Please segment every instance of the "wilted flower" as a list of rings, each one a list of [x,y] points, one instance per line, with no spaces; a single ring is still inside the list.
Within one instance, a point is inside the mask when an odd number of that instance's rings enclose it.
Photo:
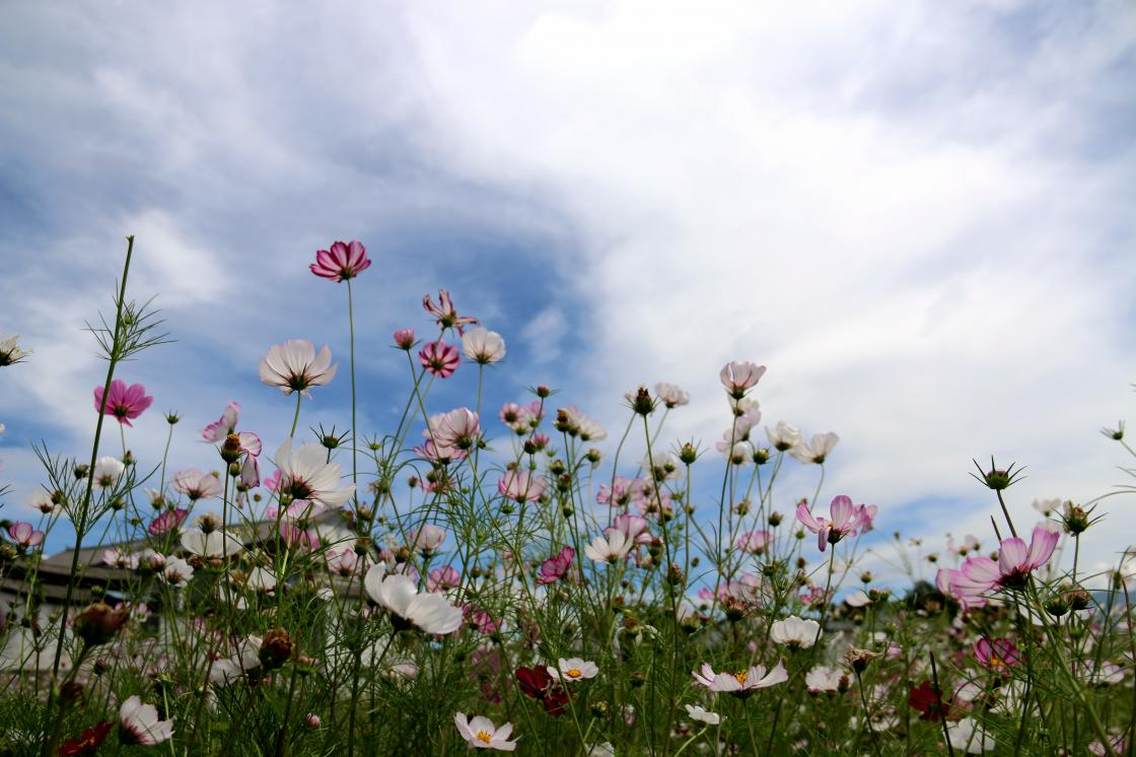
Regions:
[[[469,316],[462,316],[458,314],[448,291],[444,289],[439,289],[439,301],[436,306],[428,293],[423,297],[423,306],[427,313],[433,316],[440,329],[455,328],[459,335],[463,335],[465,326],[479,323],[476,318]]]
[[[810,619],[805,619],[795,616],[790,616],[784,619],[773,622],[770,628],[770,638],[776,643],[783,644],[795,648],[809,648],[814,645],[820,634],[820,626],[818,622]]]
[[[492,721],[483,716],[475,716],[470,719],[463,713],[455,713],[455,724],[460,734],[468,743],[470,748],[491,749],[501,751],[515,751],[518,742],[508,740],[513,728],[512,723],[505,723],[498,729]]]
[[[156,707],[142,703],[140,698],[136,694],[123,702],[119,710],[120,738],[126,743],[145,745],[155,745],[169,740],[174,733],[172,720],[160,721]]]
[[[426,633],[444,635],[456,631],[462,624],[462,610],[452,605],[441,593],[419,593],[413,579],[401,574],[384,575],[386,566],[381,563],[370,567],[363,582],[368,595],[373,601],[392,612],[392,623],[397,627],[416,627]]]
[[[311,264],[309,268],[314,275],[337,282],[341,282],[353,278],[371,265],[371,260],[367,257],[364,245],[358,241],[352,241],[348,243],[337,241],[330,246],[330,250],[317,250],[316,255],[316,262]]]
[[[464,355],[469,359],[479,364],[485,365],[497,363],[504,359],[506,352],[505,341],[499,333],[480,327],[476,327],[463,334],[461,338]]]
[[[704,663],[699,671],[692,672],[695,682],[716,693],[728,693],[741,698],[747,697],[758,690],[782,683],[788,680],[788,674],[780,661],[773,669],[767,670],[763,665],[757,665],[736,673],[715,673],[709,663]]]
[[[291,339],[282,344],[272,346],[260,363],[259,372],[261,381],[268,385],[278,387],[286,396],[299,391],[304,397],[311,398],[309,388],[328,384],[334,377],[338,366],[331,364],[331,351],[325,344],[317,354],[314,346],[310,341],[299,339]]]
[[[126,385],[124,381],[115,379],[111,384],[106,400],[105,411],[114,416],[119,423],[128,427],[132,426],[130,421],[140,416],[153,403],[153,397],[145,395],[145,387],[141,384]],[[94,406],[97,411],[103,411],[104,388],[100,386],[94,389]]]
[[[72,625],[74,631],[87,645],[95,646],[107,643],[114,637],[129,618],[129,609],[123,605],[112,608],[104,602],[95,602],[73,618]]]
[[[429,342],[419,351],[419,359],[422,366],[432,375],[438,378],[445,379],[453,375],[460,363],[460,358],[457,348],[439,339],[433,342]]]
[[[236,401],[230,401],[219,419],[208,424],[202,431],[202,439],[207,442],[216,443],[223,441],[230,434],[236,433],[239,418],[240,406]]]

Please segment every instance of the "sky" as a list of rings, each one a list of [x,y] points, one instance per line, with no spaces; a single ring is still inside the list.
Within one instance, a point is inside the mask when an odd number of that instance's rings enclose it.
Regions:
[[[616,438],[627,419],[621,395],[641,382],[671,381],[691,392],[692,404],[671,414],[663,437],[712,445],[730,422],[717,371],[729,359],[769,366],[757,392],[766,419],[841,435],[826,469],[826,490],[880,506],[878,528],[942,542],[944,530],[988,536],[993,499],[968,476],[974,456],[1028,466],[1028,477],[1009,492],[1012,511],[1028,523],[1034,497],[1089,499],[1124,481],[1124,450],[1098,433],[1136,408],[1135,300],[1136,12],[1125,2],[868,2],[830,4],[609,2],[560,4],[326,3],[311,7],[206,2],[180,5],[7,3],[0,12],[0,335],[18,333],[34,355],[0,374],[0,479],[13,485],[3,515],[18,518],[42,477],[29,445],[42,439],[55,451],[86,457],[95,419],[90,392],[104,373],[85,323],[107,309],[128,233],[138,240],[129,286],[137,298],[154,295],[175,341],[121,368],[121,378],[146,383],[156,404],[130,431],[127,445],[152,462],[165,440],[164,410],[179,410],[172,466],[215,464],[196,434],[233,398],[271,451],[288,432],[292,402],[258,381],[256,365],[268,346],[295,337],[331,346],[342,372],[305,407],[302,424],[349,425],[345,292],[307,273],[315,251],[338,239],[362,239],[375,263],[356,283],[361,429],[389,432],[407,395],[405,356],[389,348],[391,331],[405,325],[428,331],[421,296],[442,287],[509,342],[508,361],[488,374],[486,412],[544,382],[600,420]],[[1136,501],[1111,499],[1109,527],[1090,532],[1094,560],[1109,561],[1136,530]],[[475,371],[460,371],[431,398],[431,412],[473,402]],[[785,497],[811,494],[817,470],[792,467]]]

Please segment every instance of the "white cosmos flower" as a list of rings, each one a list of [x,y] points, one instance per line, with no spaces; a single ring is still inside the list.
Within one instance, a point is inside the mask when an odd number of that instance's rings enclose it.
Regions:
[[[306,500],[332,509],[345,503],[354,494],[354,484],[347,484],[341,487],[341,469],[338,464],[327,462],[327,450],[318,444],[306,443],[294,449],[290,438],[277,449],[275,463],[281,474],[278,489],[280,493],[289,495],[295,500]]]
[[[250,572],[246,582],[247,587],[256,591],[267,593],[271,592],[275,589],[277,581],[274,572],[262,567],[256,567]]]
[[[628,556],[636,541],[620,529],[614,528],[607,528],[604,535],[596,536],[592,543],[584,547],[585,555],[594,561],[615,563]]]
[[[500,362],[506,355],[505,341],[500,334],[482,327],[477,327],[466,331],[462,337],[463,352],[468,359],[483,365]]]
[[[212,473],[202,471],[196,468],[179,471],[174,474],[173,483],[174,489],[188,497],[192,502],[199,499],[215,497],[222,493],[222,484],[220,478]]]
[[[790,454],[801,463],[809,463],[822,464],[840,439],[836,434],[832,432],[815,434],[810,441],[806,442],[802,439],[790,450]]]
[[[736,673],[715,673],[709,663],[704,663],[700,670],[692,672],[695,682],[714,692],[730,693],[740,697],[745,697],[757,690],[779,684],[788,680],[788,673],[780,661],[773,669],[767,670],[763,665],[757,665]]]
[[[712,725],[719,725],[725,718],[716,713],[709,711],[698,705],[693,705],[687,704],[685,707],[689,717],[693,720]]]
[[[492,721],[483,716],[476,716],[469,718],[463,713],[455,713],[454,723],[462,737],[467,741],[469,748],[490,749],[501,751],[514,751],[518,742],[508,740],[513,728],[512,723],[505,723],[498,729]]]
[[[994,739],[987,733],[971,718],[965,718],[955,723],[948,723],[947,728],[949,741],[953,748],[962,750],[969,754],[978,754],[993,750],[996,746]]]
[[[1060,510],[1063,503],[1060,498],[1052,498],[1050,499],[1034,499],[1030,506],[1047,518],[1050,514]]]
[[[207,533],[199,528],[193,528],[183,532],[180,539],[181,545],[192,554],[204,557],[213,557],[232,556],[238,554],[244,550],[242,542],[227,531],[215,530]]]
[[[862,590],[855,590],[844,599],[845,603],[854,608],[858,608],[866,606],[872,603],[872,601],[868,594]]]
[[[460,628],[462,621],[462,610],[452,605],[442,593],[419,593],[415,582],[405,574],[384,575],[387,567],[381,563],[370,567],[364,579],[364,586],[371,599],[388,610],[405,624],[410,624],[429,634],[449,634]]]
[[[805,619],[795,616],[789,616],[788,618],[776,621],[772,625],[770,631],[770,637],[775,643],[784,644],[794,648],[808,648],[813,646],[817,638],[820,627],[819,622],[809,619]]]
[[[261,381],[266,384],[278,387],[283,393],[288,394],[298,391],[305,397],[310,397],[309,387],[328,384],[336,374],[337,366],[331,364],[331,351],[325,344],[317,354],[313,344],[306,340],[294,339],[270,348],[260,363],[259,372]]]
[[[445,541],[447,534],[445,529],[433,524],[425,524],[413,534],[410,540],[411,544],[411,548],[420,553],[428,556],[434,553]]]
[[[125,465],[115,457],[105,456],[98,459],[93,470],[93,479],[95,486],[101,489],[105,489],[113,487],[125,470]]]
[[[656,397],[669,409],[680,406],[686,406],[689,402],[689,394],[677,385],[665,382],[660,382],[655,385]]]
[[[801,432],[795,427],[783,421],[779,421],[773,429],[766,427],[766,434],[771,446],[780,451],[786,451],[791,449],[801,442]]]
[[[164,567],[161,574],[165,581],[171,585],[177,587],[182,588],[186,586],[193,575],[194,571],[188,562],[179,557],[171,556],[166,558]]]
[[[119,716],[121,731],[128,741],[143,745],[155,745],[169,740],[173,734],[173,720],[163,721],[159,719],[157,709],[152,705],[142,703],[140,698],[136,695],[127,699],[120,707]]]
[[[243,676],[246,671],[257,668],[261,664],[259,654],[263,639],[259,636],[249,636],[238,644],[236,653],[227,658],[214,660],[209,673],[210,682],[214,684],[229,684]]]
[[[587,661],[580,658],[559,658],[557,667],[547,666],[547,672],[555,679],[567,682],[571,682],[594,678],[598,673],[598,666],[592,661]]]
[[[808,671],[805,677],[806,689],[813,694],[824,692],[836,692],[843,686],[848,686],[849,682],[846,673],[839,669],[825,666],[817,666]]]

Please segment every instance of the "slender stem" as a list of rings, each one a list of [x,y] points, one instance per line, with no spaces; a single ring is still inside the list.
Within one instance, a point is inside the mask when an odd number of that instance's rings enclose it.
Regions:
[[[295,433],[298,423],[300,412],[302,397],[302,393],[298,391],[296,392],[296,406],[292,425],[289,437],[290,439],[294,438]],[[354,428],[352,434],[354,437]]]
[[[355,486],[354,497],[356,512],[358,509],[357,449],[357,440],[358,436],[356,414],[356,386],[355,363],[355,341],[353,319],[353,301],[351,283],[351,278],[346,278],[349,319],[350,374],[351,384],[351,438],[352,460],[352,479]]]

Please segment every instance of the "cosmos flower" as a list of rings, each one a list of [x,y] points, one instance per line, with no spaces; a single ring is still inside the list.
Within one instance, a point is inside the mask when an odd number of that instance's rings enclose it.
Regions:
[[[769,531],[765,530],[743,532],[737,539],[736,544],[738,549],[751,554],[762,554],[772,537]]]
[[[587,661],[580,658],[560,658],[556,667],[551,666],[547,668],[549,675],[558,680],[567,683],[594,678],[599,672],[598,666],[592,661]]]
[[[31,350],[23,349],[18,345],[19,336],[17,335],[0,340],[0,367],[9,366],[23,361],[31,352]]]
[[[607,431],[599,424],[574,406],[558,409],[556,423],[556,429],[572,436],[577,436],[583,441],[601,441],[607,437]]]
[[[371,265],[371,261],[367,256],[365,246],[360,241],[352,241],[348,243],[337,241],[331,245],[329,250],[317,250],[316,255],[316,261],[309,266],[312,273],[317,276],[336,282],[341,282],[353,278]]]
[[[690,400],[689,393],[677,385],[665,382],[660,382],[655,385],[656,396],[660,402],[662,402],[667,409],[672,409],[676,407],[688,405]]]
[[[113,487],[121,476],[125,471],[125,466],[119,459],[109,456],[105,456],[98,459],[92,473],[92,478],[96,487],[103,490]]]
[[[176,587],[182,588],[186,586],[193,575],[194,571],[187,561],[175,556],[167,558],[161,573],[162,578],[169,584]]]
[[[802,438],[800,430],[793,426],[783,421],[779,421],[773,429],[766,427],[766,434],[770,444],[773,448],[779,451],[788,451],[800,444]]]
[[[35,529],[31,523],[23,522],[15,522],[7,526],[7,533],[16,545],[24,549],[33,548],[42,544],[45,535],[42,531]]]
[[[475,716],[469,719],[464,713],[458,712],[454,718],[455,724],[460,734],[468,743],[470,748],[489,749],[512,752],[516,749],[517,742],[508,740],[513,728],[512,723],[505,723],[498,729],[492,721],[483,716]]]
[[[404,351],[409,351],[413,348],[415,341],[415,331],[411,328],[403,328],[393,331],[392,338],[395,346]]]
[[[294,499],[310,501],[327,508],[339,507],[350,499],[354,491],[354,484],[341,485],[341,468],[337,463],[327,462],[327,450],[317,444],[307,442],[294,449],[292,439],[287,439],[278,449],[275,456],[275,462],[281,474],[277,491],[289,495]]]
[[[757,365],[751,362],[745,362],[733,361],[725,365],[720,372],[720,380],[730,396],[736,399],[741,399],[752,388],[757,384],[766,371],[766,367]]]
[[[463,334],[461,338],[464,355],[469,359],[481,365],[495,364],[503,360],[506,354],[506,348],[505,341],[499,333],[480,327],[476,327]]]
[[[145,395],[145,387],[141,384],[126,385],[124,381],[116,379],[111,383],[109,394],[107,394],[105,408],[106,412],[114,416],[119,423],[128,427],[132,426],[130,421],[139,417],[153,403],[153,397]],[[97,412],[103,410],[104,388],[100,386],[94,389],[94,406]]]
[[[951,746],[955,749],[959,749],[969,754],[979,754],[996,749],[995,739],[986,732],[971,718],[965,718],[955,723],[948,723],[947,728],[948,738]]]
[[[461,582],[461,576],[455,568],[449,565],[431,570],[427,579],[427,591],[433,592],[445,591],[459,586]]]
[[[693,720],[704,723],[708,725],[718,725],[726,718],[716,713],[709,711],[698,705],[685,704],[685,708],[689,717]]]
[[[76,757],[80,755],[94,754],[105,740],[113,726],[111,721],[102,721],[84,730],[77,739],[66,739],[60,746],[57,753],[59,757]]]
[[[1004,675],[1010,675],[1010,668],[1017,665],[1021,660],[1020,651],[1009,638],[1000,638],[990,639],[984,636],[978,640],[974,646],[975,657],[982,666]]]
[[[183,532],[180,539],[181,546],[191,554],[203,557],[221,557],[226,554],[231,557],[243,551],[244,547],[243,543],[229,532],[220,530],[205,531],[199,528],[192,528]]]
[[[222,442],[228,435],[236,432],[239,418],[240,406],[236,401],[230,401],[219,419],[208,424],[202,431],[202,440],[212,443]]]
[[[460,358],[457,348],[439,339],[438,341],[429,342],[420,350],[419,355],[420,364],[432,375],[438,378],[445,379],[453,375],[460,363]]]
[[[840,669],[824,666],[815,666],[805,675],[805,682],[808,692],[812,694],[825,693],[832,693],[848,689],[850,685],[847,673]]]
[[[809,648],[813,646],[820,634],[820,626],[818,622],[810,619],[805,619],[795,616],[790,616],[784,619],[773,622],[770,628],[770,637],[775,643],[787,645],[792,648]]]
[[[547,482],[543,475],[526,470],[514,469],[505,472],[498,482],[498,492],[508,499],[518,503],[538,501],[545,493],[547,486]]]
[[[518,667],[514,674],[522,693],[541,702],[547,713],[556,717],[566,713],[569,696],[568,691],[556,682],[556,677],[550,674],[548,666],[537,666],[528,667]]]
[[[392,623],[397,628],[415,627],[426,633],[444,635],[456,631],[462,624],[462,610],[450,604],[441,593],[419,593],[414,581],[410,577],[400,574],[384,575],[387,567],[382,562],[371,567],[365,575],[364,584],[368,596],[376,603],[384,607],[392,613]]]
[[[692,672],[695,682],[716,693],[728,693],[743,699],[762,688],[766,688],[788,681],[788,673],[780,661],[773,669],[767,670],[763,665],[757,665],[736,673],[715,673],[709,663],[704,663],[700,670]]]
[[[541,563],[536,581],[538,584],[545,585],[553,583],[564,577],[568,571],[575,557],[575,549],[569,546],[564,546],[558,553]]]
[[[796,509],[796,519],[810,531],[818,535],[818,548],[823,552],[828,544],[835,544],[847,536],[855,535],[858,529],[863,529],[866,524],[870,526],[871,515],[864,505],[855,505],[851,499],[844,495],[838,495],[830,502],[830,519],[814,516],[806,502],[801,502]]]
[[[445,529],[433,524],[425,524],[410,536],[410,545],[411,549],[421,554],[428,556],[434,553],[445,541],[447,534]]]
[[[135,695],[122,702],[119,713],[120,735],[124,742],[145,745],[155,745],[169,740],[174,733],[172,720],[160,721],[156,707],[142,703],[140,697]]]
[[[148,526],[147,531],[151,536],[157,536],[177,529],[188,515],[188,509],[176,508],[171,510],[166,510],[160,513]]]
[[[618,528],[607,528],[603,535],[596,536],[592,542],[585,547],[585,555],[593,561],[615,563],[627,557],[636,543]]]
[[[836,434],[832,432],[814,434],[810,442],[806,442],[801,438],[790,451],[790,455],[802,463],[822,464],[840,439]]]
[[[436,322],[442,330],[453,328],[458,332],[459,336],[464,334],[464,327],[468,325],[477,324],[479,320],[470,316],[463,316],[458,314],[448,291],[444,289],[439,289],[439,303],[435,305],[429,293],[423,296],[423,306],[427,313],[433,316]]]
[[[173,486],[175,490],[185,495],[192,503],[200,499],[207,499],[219,496],[222,490],[222,485],[218,476],[212,473],[202,471],[196,468],[191,468],[174,473]]]
[[[311,398],[310,387],[326,385],[333,379],[338,367],[331,363],[330,349],[325,345],[316,353],[315,347],[309,340],[293,339],[279,345],[272,346],[260,363],[259,373],[262,383],[279,388],[287,396],[298,391],[306,398]]]
[[[437,446],[454,448],[465,452],[478,444],[481,432],[478,413],[464,407],[431,416],[423,433],[424,437],[433,441]]]

